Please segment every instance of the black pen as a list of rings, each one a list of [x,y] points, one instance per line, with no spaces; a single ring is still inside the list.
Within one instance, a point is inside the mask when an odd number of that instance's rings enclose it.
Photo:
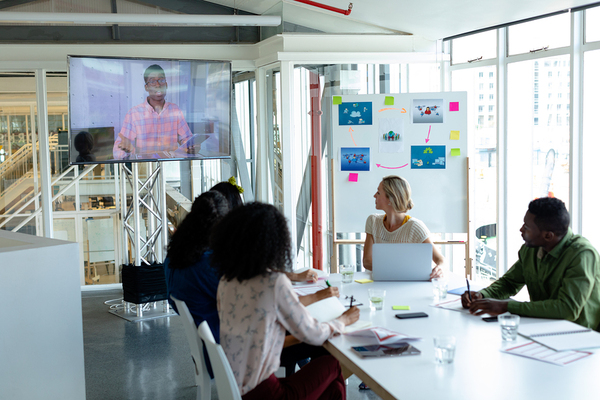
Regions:
[[[351,296],[350,299],[351,300],[350,303],[350,308],[351,308],[353,304],[353,299],[354,301],[353,296]]]
[[[470,285],[467,277],[466,281],[467,285],[467,289],[469,298],[470,303],[472,300],[470,292]]]

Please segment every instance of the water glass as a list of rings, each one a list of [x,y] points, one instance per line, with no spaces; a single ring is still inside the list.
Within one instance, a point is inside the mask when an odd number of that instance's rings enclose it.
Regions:
[[[352,282],[354,277],[354,273],[356,270],[356,265],[350,264],[346,264],[348,265],[340,265],[340,272],[342,276],[342,283],[350,283]]]
[[[433,295],[435,300],[438,301],[445,299],[447,295],[448,287],[448,283],[445,278],[434,278],[432,279],[433,289]]]
[[[434,340],[435,362],[438,364],[449,364],[453,363],[455,353],[456,343],[456,338],[453,336],[437,336],[432,340]]]
[[[369,289],[368,291],[370,303],[371,308],[374,308],[376,310],[382,310],[383,308],[386,291],[381,289]]]
[[[498,320],[500,324],[502,337],[503,341],[513,341],[517,339],[518,328],[520,320],[520,316],[507,313],[498,316]]]

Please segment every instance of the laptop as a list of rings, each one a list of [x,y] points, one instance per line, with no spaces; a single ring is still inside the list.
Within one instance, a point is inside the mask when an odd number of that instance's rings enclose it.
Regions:
[[[375,281],[428,281],[432,270],[432,257],[433,247],[431,243],[374,243],[372,250],[372,279]]]

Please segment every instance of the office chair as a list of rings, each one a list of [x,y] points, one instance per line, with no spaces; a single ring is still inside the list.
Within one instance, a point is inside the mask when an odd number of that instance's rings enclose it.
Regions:
[[[234,376],[231,367],[221,346],[216,343],[207,322],[203,321],[198,328],[199,337],[204,341],[214,373],[218,396],[219,400],[241,400],[241,396]]]
[[[196,326],[192,316],[188,308],[184,302],[172,296],[170,297],[175,303],[179,314],[182,318],[186,335],[190,346],[192,358],[195,366],[195,378],[197,389],[196,400],[211,400],[211,390],[210,377],[205,362],[203,354],[203,344],[201,339],[197,332]]]

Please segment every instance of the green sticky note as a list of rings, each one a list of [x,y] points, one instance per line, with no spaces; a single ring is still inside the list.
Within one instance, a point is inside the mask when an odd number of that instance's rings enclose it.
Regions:
[[[359,279],[355,280],[355,282],[363,284],[366,283],[373,283],[373,280],[367,279]]]
[[[342,104],[342,97],[340,96],[333,96],[333,105],[337,105]]]
[[[461,154],[460,148],[452,148],[451,151],[451,156],[460,156]]]
[[[460,138],[460,131],[458,131],[454,130],[450,132],[450,140],[459,140]]]
[[[396,310],[410,310],[410,306],[406,306],[396,305],[391,307],[393,308],[391,309]]]
[[[394,105],[394,97],[392,96],[387,96],[386,95],[384,104],[387,105]]]

